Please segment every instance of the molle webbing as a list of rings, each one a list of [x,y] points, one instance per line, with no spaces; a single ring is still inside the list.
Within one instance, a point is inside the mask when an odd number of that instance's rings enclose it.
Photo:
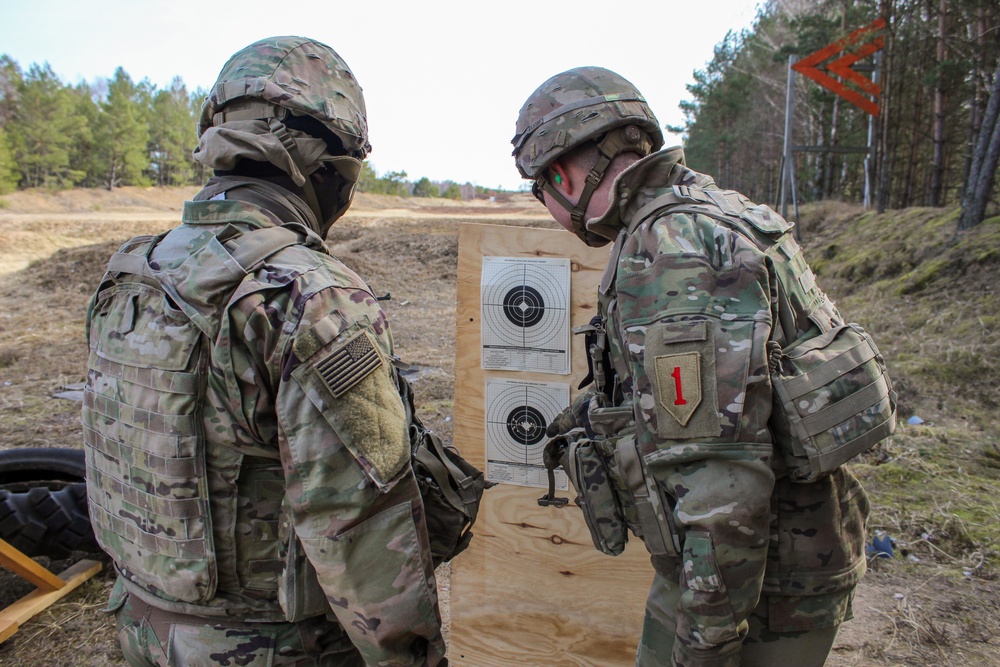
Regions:
[[[882,358],[871,337],[858,325],[846,324],[783,350],[772,350],[772,380],[775,398],[772,426],[777,441],[783,444],[793,468],[793,481],[810,481],[830,471],[851,458],[867,451],[894,431],[896,398]]]
[[[160,289],[146,258],[155,241],[131,249],[135,254],[118,252],[110,259],[106,281],[113,285],[100,290],[91,315],[90,361],[83,413],[88,474],[88,495],[96,537],[120,568],[148,587],[185,602],[200,603],[211,599],[215,592],[216,570],[201,418],[207,358],[199,329],[189,320],[179,315],[166,294]]]
[[[177,301],[177,293],[158,281],[163,274],[149,266],[148,258],[163,236],[130,243],[110,258],[106,275],[89,314],[90,348],[88,379],[84,397],[83,417],[90,509],[98,541],[127,576],[145,591],[183,603],[204,605],[214,597],[218,578],[207,470],[204,413],[210,342],[217,332],[206,328],[208,320],[197,323],[186,314],[191,307]],[[270,255],[304,240],[305,234],[283,227],[265,227],[225,241],[227,251],[246,273],[256,270]],[[242,279],[237,271],[231,289],[235,292]]]
[[[252,272],[266,259],[280,250],[304,242],[303,235],[286,227],[267,227],[249,232],[227,242],[226,245],[234,260],[248,273]],[[116,252],[111,258],[108,265],[108,272],[133,274],[153,278],[153,274],[148,264],[146,255],[139,255],[130,253]]]

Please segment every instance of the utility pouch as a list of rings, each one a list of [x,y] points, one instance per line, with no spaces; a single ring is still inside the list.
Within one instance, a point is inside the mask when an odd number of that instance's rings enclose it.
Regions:
[[[597,441],[581,437],[570,444],[564,468],[578,494],[575,502],[582,510],[595,547],[605,554],[616,556],[622,553],[628,538],[628,530],[606,460]]]
[[[806,483],[819,479],[892,434],[895,425],[896,397],[887,374],[884,360],[871,337],[857,324],[846,324],[783,349],[774,341],[769,342],[769,364],[775,400],[769,424],[775,441],[790,469],[792,481]]]
[[[292,533],[286,546],[285,564],[278,583],[278,600],[287,621],[294,623],[326,612],[329,608],[325,594],[319,583],[316,571],[306,554],[298,537]]]
[[[483,472],[461,456],[457,449],[426,428],[416,415],[412,388],[408,380],[396,371],[396,382],[407,415],[411,452],[411,465],[421,494],[434,567],[449,561],[468,547],[473,536],[471,529],[476,520],[484,492],[496,483],[486,481]]]
[[[631,405],[608,407],[595,407],[593,402],[588,414],[588,421],[591,431],[599,436],[611,438],[630,429],[634,430],[634,413]]]
[[[483,473],[461,456],[456,448],[445,445],[437,435],[418,426],[411,425],[412,465],[422,497],[434,567],[449,561],[468,547],[473,536],[471,528],[477,517],[483,492],[494,484],[485,480]]]
[[[632,434],[623,437],[617,442],[614,455],[615,465],[624,487],[634,509],[637,525],[631,526],[634,533],[643,539],[647,549],[651,555],[677,555],[680,551],[680,540],[674,524],[672,511],[655,481],[647,472],[637,448],[634,437]]]

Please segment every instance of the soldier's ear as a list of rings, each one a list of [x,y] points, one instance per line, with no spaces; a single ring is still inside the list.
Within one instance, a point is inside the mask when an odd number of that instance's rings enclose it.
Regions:
[[[571,195],[574,189],[572,181],[569,176],[569,174],[564,165],[558,159],[549,165],[549,169],[552,175],[551,179],[554,185],[565,195]]]

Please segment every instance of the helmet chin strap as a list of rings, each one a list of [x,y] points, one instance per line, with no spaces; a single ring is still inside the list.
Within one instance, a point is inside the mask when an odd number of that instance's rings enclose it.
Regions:
[[[579,199],[575,205],[553,186],[543,174],[537,178],[541,189],[569,212],[576,235],[589,245],[594,245],[593,241],[598,241],[596,245],[605,245],[606,240],[586,230],[584,217],[591,198],[602,180],[613,159],[622,152],[634,152],[642,156],[648,155],[652,149],[652,142],[648,135],[634,126],[626,126],[611,131],[597,144],[598,159],[586,177]]]

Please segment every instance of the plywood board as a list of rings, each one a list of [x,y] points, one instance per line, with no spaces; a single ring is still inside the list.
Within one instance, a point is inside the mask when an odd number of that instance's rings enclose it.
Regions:
[[[539,507],[536,501],[543,489],[501,485],[486,492],[470,549],[455,560],[452,566],[450,662],[458,667],[555,666],[584,665],[633,666],[652,572],[644,546],[633,538],[623,555],[614,558],[601,554],[593,546],[579,509],[573,504],[563,508]],[[485,385],[487,378],[508,378],[541,382],[569,381],[572,398],[587,369],[582,336],[572,336],[572,376],[506,371],[481,370],[480,283],[483,257],[568,257],[571,262],[571,326],[586,324],[596,312],[596,293],[610,250],[589,248],[565,231],[490,225],[462,224],[459,240],[455,407],[455,444],[470,461],[485,468]],[[572,489],[561,495],[574,497]]]

